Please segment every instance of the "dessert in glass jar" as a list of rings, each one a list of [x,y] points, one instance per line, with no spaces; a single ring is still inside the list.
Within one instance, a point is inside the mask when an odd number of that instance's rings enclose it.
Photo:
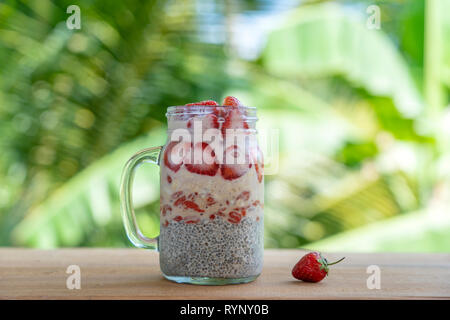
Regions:
[[[203,284],[223,284],[248,282],[256,279],[261,272],[263,261],[263,214],[264,198],[263,157],[257,143],[256,122],[256,108],[242,106],[236,98],[227,97],[220,106],[212,100],[167,108],[168,128],[168,140],[164,147],[147,149],[131,158],[125,167],[122,185],[122,206],[125,226],[130,240],[139,247],[158,249],[160,256],[160,267],[165,277],[176,282]],[[160,234],[157,240],[146,238],[137,227],[132,209],[130,188],[134,168],[142,161],[152,162],[160,165]]]

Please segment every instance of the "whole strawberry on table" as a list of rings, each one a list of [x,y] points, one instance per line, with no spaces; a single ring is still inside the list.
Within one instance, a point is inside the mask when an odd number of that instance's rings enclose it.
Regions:
[[[344,257],[334,262],[330,263],[318,252],[310,252],[301,258],[297,263],[292,270],[292,274],[294,278],[307,282],[318,282],[325,278],[328,274],[329,270],[328,266],[336,264],[340,262],[346,258]]]

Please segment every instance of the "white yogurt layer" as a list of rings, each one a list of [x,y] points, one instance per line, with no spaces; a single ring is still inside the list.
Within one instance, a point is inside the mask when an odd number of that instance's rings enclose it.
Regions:
[[[172,210],[167,212],[164,218],[169,220],[176,216],[186,217],[189,216],[197,216],[203,219],[209,219],[210,215],[216,214],[218,210],[225,207],[224,214],[235,208],[249,206],[245,214],[249,216],[260,215],[262,210],[257,210],[263,207],[264,199],[264,186],[263,181],[259,182],[254,165],[242,176],[233,180],[227,180],[222,177],[219,169],[215,176],[203,175],[189,172],[184,165],[176,172],[168,168],[162,162],[161,167],[161,209],[165,205],[169,205]],[[182,206],[174,206],[175,200],[172,195],[181,190],[185,196],[197,193],[197,197],[193,200],[203,212],[199,212],[192,209],[187,209]],[[215,200],[214,204],[208,205],[207,200],[210,196]],[[242,192],[249,192],[248,199],[244,193]],[[168,182],[168,176],[170,177],[171,183]]]

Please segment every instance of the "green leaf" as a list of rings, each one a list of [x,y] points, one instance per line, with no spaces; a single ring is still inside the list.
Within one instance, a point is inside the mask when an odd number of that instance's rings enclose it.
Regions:
[[[63,246],[77,246],[89,243],[89,238],[102,229],[120,226],[122,225],[119,209],[119,187],[122,168],[126,161],[136,152],[144,148],[163,144],[166,135],[163,129],[153,131],[147,136],[141,137],[130,143],[125,144],[109,155],[98,160],[54,191],[48,198],[30,211],[27,215],[13,230],[13,240],[16,245],[49,248]],[[151,166],[139,170],[134,183],[135,207],[141,208],[149,204],[159,201],[159,179],[158,168]]]
[[[364,16],[345,10],[343,6],[333,3],[326,3],[318,5],[303,6],[291,13],[284,19],[285,23],[270,35],[267,46],[263,55],[263,64],[273,75],[295,79],[315,79],[339,75],[345,78],[354,87],[361,87],[374,96],[387,96],[392,98],[397,108],[405,115],[411,117],[419,115],[423,107],[420,95],[415,87],[406,63],[394,45],[382,30],[371,30],[366,27]]]
[[[402,215],[349,231],[315,242],[309,244],[305,247],[312,250],[318,250],[331,252],[336,251],[359,252],[447,252],[450,244],[450,219],[448,215],[444,213],[440,214],[430,211],[423,210]]]

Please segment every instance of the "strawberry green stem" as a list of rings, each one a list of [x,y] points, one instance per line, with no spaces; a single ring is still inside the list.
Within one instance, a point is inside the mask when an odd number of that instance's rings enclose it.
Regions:
[[[336,261],[331,263],[327,263],[328,266],[336,264],[340,262],[346,258],[344,257]]]

